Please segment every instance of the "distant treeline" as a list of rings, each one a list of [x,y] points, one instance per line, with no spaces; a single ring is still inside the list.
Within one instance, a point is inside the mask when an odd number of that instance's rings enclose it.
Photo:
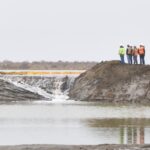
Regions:
[[[96,64],[98,62],[80,62],[76,61],[72,62],[64,61],[53,62],[49,61],[36,61],[30,62],[26,61],[22,62],[3,61],[1,62],[0,63],[0,70],[86,70],[90,68]]]

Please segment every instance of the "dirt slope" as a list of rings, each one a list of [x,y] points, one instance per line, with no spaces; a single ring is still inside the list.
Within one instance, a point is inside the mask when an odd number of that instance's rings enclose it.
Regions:
[[[4,102],[15,101],[22,101],[29,100],[27,101],[32,100],[38,100],[45,99],[44,97],[36,93],[31,92],[29,91],[16,86],[8,82],[1,79],[0,80],[0,101],[6,101]]]
[[[148,65],[131,65],[125,64],[123,65],[118,62],[120,61],[109,61],[107,62],[103,62],[96,65],[92,68],[86,72],[81,74],[75,81],[74,85],[70,90],[69,95],[72,99],[81,100],[94,101],[92,100],[102,101],[113,102],[111,101],[118,102],[122,102],[126,101],[133,102],[150,102],[150,66]]]

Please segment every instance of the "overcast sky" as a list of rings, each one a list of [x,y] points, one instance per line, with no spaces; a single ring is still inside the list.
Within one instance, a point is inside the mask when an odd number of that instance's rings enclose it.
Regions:
[[[0,0],[0,61],[4,60],[23,61],[35,61],[42,60],[55,61],[59,60],[72,61],[95,61],[119,59],[118,53],[118,49],[121,43],[125,46],[128,44],[135,45],[144,44],[146,48],[146,62],[150,64],[149,55],[150,57],[150,16],[150,0]]]

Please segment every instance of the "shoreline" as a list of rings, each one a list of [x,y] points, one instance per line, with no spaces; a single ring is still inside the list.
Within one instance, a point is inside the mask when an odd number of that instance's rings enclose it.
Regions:
[[[0,150],[36,150],[34,149],[39,150],[136,150],[134,149],[139,150],[146,150],[150,149],[150,145],[146,144],[142,145],[119,145],[113,144],[107,145],[109,144],[97,145],[50,145],[44,144],[42,145],[37,144],[33,145],[22,145],[10,146],[12,145],[8,146],[0,146]]]

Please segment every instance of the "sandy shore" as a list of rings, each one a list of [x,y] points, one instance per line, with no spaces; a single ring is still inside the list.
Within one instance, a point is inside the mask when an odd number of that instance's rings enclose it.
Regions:
[[[20,145],[18,146],[0,146],[0,150],[150,150],[150,145],[101,145],[89,146],[91,145],[87,146],[81,146],[83,145],[78,146],[68,145],[69,146],[63,145]]]

